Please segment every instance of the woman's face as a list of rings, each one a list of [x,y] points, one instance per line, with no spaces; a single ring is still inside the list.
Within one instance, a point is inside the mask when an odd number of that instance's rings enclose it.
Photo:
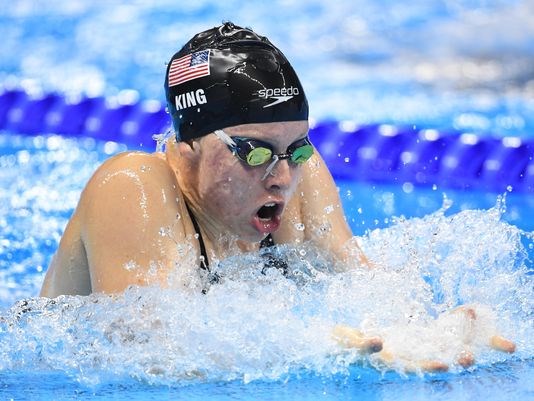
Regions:
[[[288,160],[279,160],[270,173],[266,175],[266,170],[271,161],[259,166],[251,167],[235,156],[225,143],[213,133],[201,139],[198,178],[196,189],[200,208],[207,217],[227,232],[247,241],[258,241],[278,229],[284,208],[295,190],[300,174],[300,166]],[[291,144],[307,135],[309,127],[307,121],[249,124],[225,128],[224,132],[228,135],[258,139],[270,144],[276,154],[285,153]]]

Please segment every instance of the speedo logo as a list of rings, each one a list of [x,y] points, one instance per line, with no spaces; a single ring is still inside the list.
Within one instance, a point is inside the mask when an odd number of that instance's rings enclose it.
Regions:
[[[203,89],[196,89],[198,90],[188,92],[181,94],[175,96],[175,106],[177,110],[180,110],[196,106],[202,104],[207,104],[207,99]]]
[[[262,89],[258,91],[258,97],[266,99],[274,99],[274,101],[262,107],[265,108],[270,107],[287,101],[300,94],[298,87],[290,87],[288,88],[284,87],[279,88],[272,88]]]

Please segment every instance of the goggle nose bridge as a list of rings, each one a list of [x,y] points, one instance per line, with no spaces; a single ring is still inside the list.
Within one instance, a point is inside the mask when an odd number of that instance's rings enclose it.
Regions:
[[[273,159],[275,156],[279,159],[277,160],[283,160],[290,159],[292,157],[292,153],[283,153],[279,154],[273,154]]]
[[[271,173],[274,168],[274,167],[279,160],[280,160],[279,156],[275,154],[275,155],[272,156],[273,160],[266,169],[266,171],[264,175],[262,176],[261,181],[264,181]]]

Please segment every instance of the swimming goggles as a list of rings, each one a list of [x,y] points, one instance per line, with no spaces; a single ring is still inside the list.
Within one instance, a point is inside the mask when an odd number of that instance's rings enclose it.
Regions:
[[[308,137],[303,138],[296,141],[287,148],[286,153],[274,154],[273,146],[266,142],[256,139],[234,136],[231,137],[222,130],[215,130],[214,133],[221,141],[225,143],[235,156],[252,167],[263,165],[273,159],[267,168],[266,172],[262,179],[263,180],[269,175],[276,164],[280,160],[288,159],[296,164],[303,164],[311,157],[314,151],[311,143]]]

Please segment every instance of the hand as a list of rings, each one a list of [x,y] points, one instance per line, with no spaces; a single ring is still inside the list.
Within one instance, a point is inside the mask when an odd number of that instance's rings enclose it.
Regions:
[[[473,343],[476,335],[475,330],[475,324],[479,317],[476,311],[476,306],[473,305],[469,306],[463,306],[456,308],[449,313],[462,317],[468,323],[469,331],[465,337],[465,344],[470,345]],[[514,353],[516,349],[515,343],[497,334],[491,334],[486,344],[498,351],[509,353]],[[478,307],[479,311],[487,314],[483,307]]]
[[[350,348],[358,350],[360,352],[368,354],[381,351],[383,346],[382,339],[375,336],[367,337],[360,331],[354,328],[344,325],[336,325],[333,330],[333,337],[339,344],[345,348]]]
[[[435,333],[444,332],[453,332],[460,337],[460,349],[452,363],[465,368],[472,366],[476,362],[473,349],[485,345],[501,352],[511,353],[515,352],[516,346],[512,341],[494,333],[494,327],[492,323],[492,315],[488,308],[480,306],[462,306],[443,314],[435,320],[435,327],[431,327]],[[381,368],[401,370],[405,372],[444,372],[449,370],[451,364],[438,359],[426,358],[417,359],[402,354],[402,352],[396,351],[379,337],[367,337],[360,331],[344,325],[337,325],[333,331],[333,335],[340,345],[346,348],[354,348],[361,352],[370,354],[371,361]],[[446,345],[442,345],[443,349],[450,350]]]
[[[333,337],[341,347],[355,349],[364,354],[374,354],[377,358],[379,362],[389,368],[393,368],[396,365],[402,364],[405,371],[415,371],[419,370],[436,372],[448,370],[448,366],[440,361],[423,360],[414,362],[397,357],[390,351],[383,348],[383,342],[381,338],[376,336],[366,336],[360,331],[347,325],[336,325],[333,330]]]

